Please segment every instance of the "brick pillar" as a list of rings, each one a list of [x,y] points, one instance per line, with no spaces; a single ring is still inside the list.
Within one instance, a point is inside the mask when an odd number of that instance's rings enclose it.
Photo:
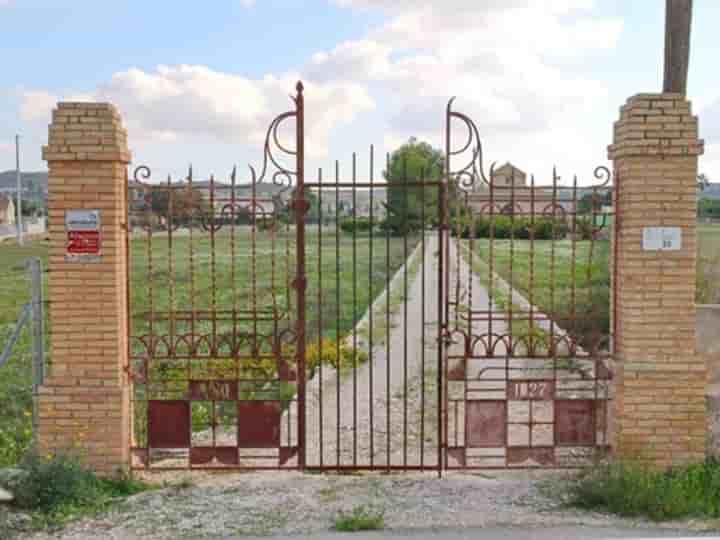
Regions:
[[[126,133],[114,105],[100,103],[60,103],[53,112],[48,144],[42,151],[49,168],[49,194],[48,201],[50,245],[49,270],[50,329],[50,369],[40,393],[38,428],[40,448],[44,451],[78,451],[89,466],[102,473],[109,474],[128,464],[129,402],[128,386],[124,369],[127,361],[127,338],[126,167],[130,160]],[[78,209],[100,210],[100,260],[79,262],[66,258],[67,241],[66,213]]]
[[[703,459],[705,454],[705,399],[706,367],[704,359],[696,350],[695,284],[696,280],[696,183],[699,155],[703,154],[703,142],[698,139],[698,120],[691,112],[691,104],[680,94],[639,94],[629,99],[621,109],[621,117],[614,127],[614,144],[609,147],[609,158],[613,160],[617,186],[616,259],[615,351],[614,447],[618,457],[638,459],[661,466]],[[681,249],[674,251],[647,251],[642,248],[644,227],[677,227],[682,230]]]

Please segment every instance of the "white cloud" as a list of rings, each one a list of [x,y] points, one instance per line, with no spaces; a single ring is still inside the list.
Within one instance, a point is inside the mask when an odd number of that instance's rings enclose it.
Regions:
[[[448,13],[455,12],[465,15],[469,10],[478,11],[484,11],[520,7],[540,7],[556,13],[565,13],[575,10],[586,10],[592,8],[595,4],[594,0],[446,0],[440,4],[440,9]],[[422,9],[439,5],[436,0],[332,0],[337,4],[344,7],[369,8],[379,8],[391,13],[400,13],[415,9]]]
[[[160,66],[154,71],[145,71],[135,68],[115,73],[109,81],[100,85],[92,94],[80,97],[89,100],[112,102],[119,107],[132,140],[172,141],[181,138],[209,137],[227,142],[262,144],[268,125],[276,114],[293,106],[288,96],[300,76],[292,73],[255,80],[213,70],[204,66],[175,66]],[[373,108],[374,103],[364,88],[356,84],[344,82],[310,83],[306,83],[306,148],[309,155],[323,155],[327,150],[328,137],[335,126],[350,121],[358,114]],[[51,110],[58,98],[44,91],[29,91],[22,94],[21,113],[26,120],[48,119]],[[78,100],[77,96],[67,99]]]
[[[240,0],[240,2],[243,6],[248,7],[250,7],[254,5],[255,4],[255,0]]]
[[[440,144],[440,117],[449,96],[458,95],[458,106],[476,120],[482,136],[502,153],[507,153],[531,166],[539,162],[537,138],[558,141],[554,137],[561,134],[571,139],[570,144],[578,149],[576,163],[582,162],[585,151],[594,162],[604,160],[604,140],[593,150],[577,142],[582,129],[576,119],[592,113],[593,108],[607,99],[608,90],[602,82],[578,75],[577,63],[615,48],[623,27],[622,20],[598,17],[590,12],[596,3],[592,0],[382,0],[332,0],[339,5],[353,8],[382,10],[388,17],[384,23],[370,30],[362,40],[344,43],[329,52],[316,54],[305,72],[324,81],[352,79],[380,89],[391,110],[388,133],[384,134],[385,142],[402,141],[413,135]]]
[[[313,80],[350,80],[383,78],[389,76],[392,65],[390,59],[391,47],[372,40],[345,41],[329,52],[320,52],[313,55],[312,60],[305,70],[305,75]]]
[[[699,111],[699,120],[701,136],[705,138],[709,144],[720,144],[720,97],[718,97],[713,101]]]
[[[531,0],[447,0],[440,5],[430,0],[336,0],[341,5],[381,8],[391,13],[399,13],[365,39],[341,44],[330,52],[316,54],[306,71],[320,80],[359,80],[380,82],[403,113],[390,122],[393,128],[411,133],[425,125],[430,110],[438,110],[451,92],[462,97],[466,108],[482,119],[484,127],[495,132],[507,130],[535,131],[547,127],[552,118],[574,106],[605,97],[607,92],[600,82],[575,77],[546,62],[545,56],[562,57],[582,56],[590,52],[614,47],[622,27],[622,21],[580,18],[567,25],[559,16],[575,9],[589,9],[593,3],[588,0],[555,0],[542,2]]]
[[[26,91],[21,93],[20,108],[20,115],[23,120],[31,122],[40,120],[49,122],[52,110],[57,102],[59,101],[58,97],[45,91]]]
[[[700,172],[704,172],[710,176],[711,181],[716,182],[720,182],[720,95],[713,100],[709,101],[707,105],[699,109],[698,115],[699,119],[700,136],[705,139],[706,143],[704,155],[700,159]]]

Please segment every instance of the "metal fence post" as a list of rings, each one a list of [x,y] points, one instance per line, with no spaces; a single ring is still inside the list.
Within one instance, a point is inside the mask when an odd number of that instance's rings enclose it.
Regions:
[[[39,386],[43,384],[44,380],[44,319],[43,298],[42,265],[40,258],[34,258],[27,261],[27,267],[30,273],[31,283],[31,292],[32,296],[30,305],[31,309],[32,363],[33,383],[32,387],[33,401],[33,432],[34,438],[37,431],[37,398]]]

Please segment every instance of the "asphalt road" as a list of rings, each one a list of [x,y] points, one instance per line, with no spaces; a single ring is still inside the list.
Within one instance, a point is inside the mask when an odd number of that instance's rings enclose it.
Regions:
[[[416,530],[345,533],[329,532],[304,536],[283,536],[263,537],[278,540],[345,540],[411,539],[416,540],[572,540],[635,539],[672,538],[676,539],[703,538],[720,540],[720,532],[712,533],[698,533],[685,530],[657,529],[639,529],[572,527],[525,528],[503,527],[496,528],[492,527],[479,529],[423,531]],[[240,540],[240,537],[231,537],[226,540]],[[253,540],[244,536],[242,540]]]

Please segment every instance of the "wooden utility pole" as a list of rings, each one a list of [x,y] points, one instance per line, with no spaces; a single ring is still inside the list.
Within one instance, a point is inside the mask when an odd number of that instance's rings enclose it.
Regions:
[[[693,0],[666,0],[665,58],[663,91],[686,95],[689,60],[692,11]]]

